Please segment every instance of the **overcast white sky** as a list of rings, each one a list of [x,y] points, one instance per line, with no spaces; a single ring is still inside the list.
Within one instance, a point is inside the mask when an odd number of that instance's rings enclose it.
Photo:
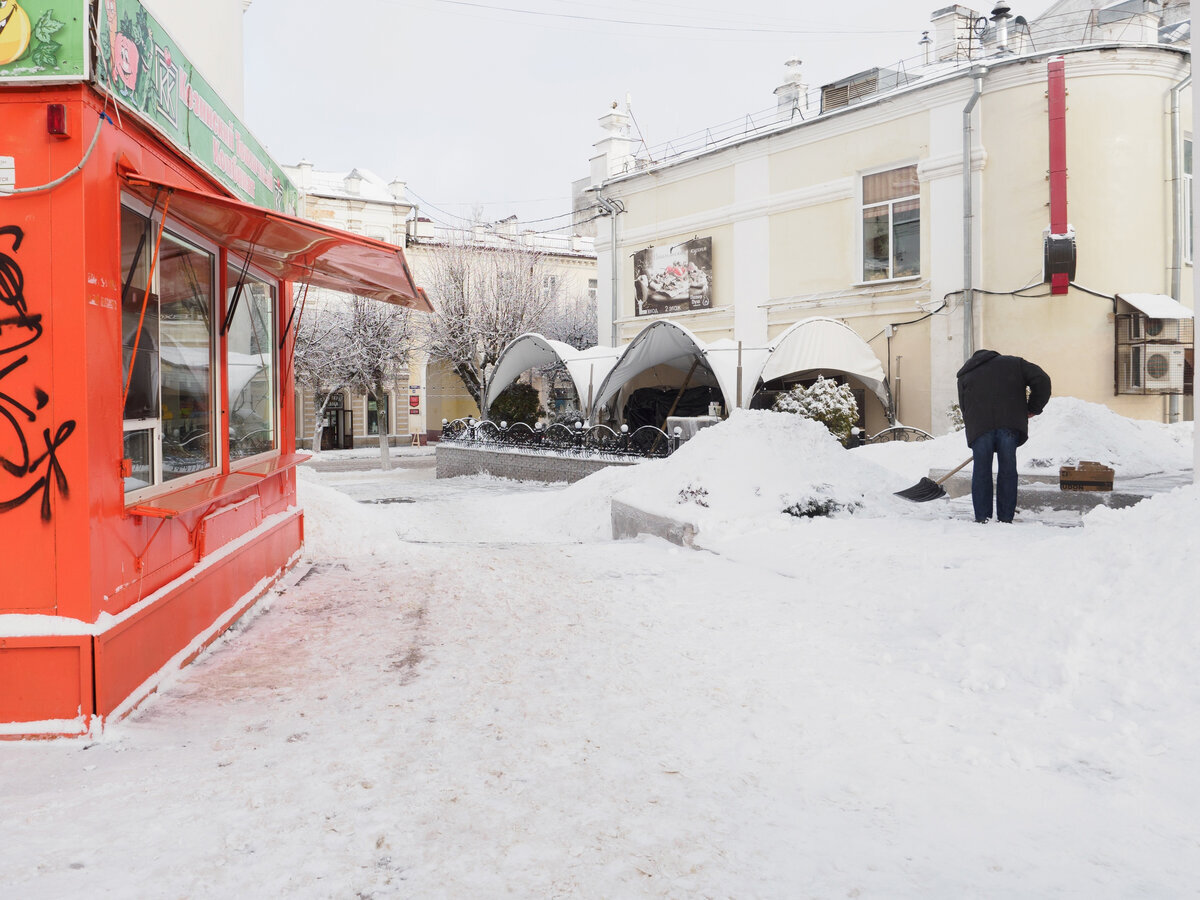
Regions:
[[[481,204],[488,220],[516,214],[525,222],[569,211],[570,182],[588,174],[588,162],[600,133],[596,119],[628,92],[637,124],[650,147],[771,107],[788,58],[800,57],[807,82],[815,87],[869,67],[914,58],[931,12],[948,4],[939,0],[870,0],[816,4],[762,0],[595,0],[340,0],[254,0],[245,16],[246,122],[279,162],[292,164],[305,157],[321,170],[367,167],[386,179],[405,179],[424,213],[451,225]],[[1033,17],[1047,5],[1039,0],[1029,9],[1012,0],[1013,14]]]

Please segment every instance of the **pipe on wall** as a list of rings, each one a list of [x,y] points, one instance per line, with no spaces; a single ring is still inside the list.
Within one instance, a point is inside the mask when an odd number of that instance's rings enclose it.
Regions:
[[[1170,296],[1178,301],[1181,300],[1181,276],[1184,253],[1184,242],[1186,235],[1186,226],[1184,220],[1184,211],[1185,207],[1183,171],[1183,134],[1181,116],[1181,95],[1183,90],[1190,86],[1192,77],[1190,73],[1172,87],[1169,94],[1170,106],[1172,150],[1173,218],[1174,236],[1170,277]]]
[[[964,362],[974,354],[974,323],[973,264],[972,250],[973,244],[973,205],[972,182],[972,112],[982,94],[983,80],[987,73],[986,67],[979,67],[973,70],[974,86],[973,92],[963,110],[963,261],[964,273],[963,277],[964,321],[963,326]]]
[[[1052,235],[1063,235],[1069,232],[1067,209],[1066,124],[1065,120],[1066,106],[1065,59],[1059,57],[1049,60],[1047,79],[1049,142],[1050,231]],[[1051,295],[1061,295],[1068,293],[1070,278],[1067,272],[1055,272],[1051,276]]]
[[[1192,76],[1190,72],[1170,89],[1172,179],[1173,183],[1172,198],[1174,235],[1172,253],[1170,279],[1170,297],[1181,301],[1181,280],[1186,232],[1184,213],[1186,206],[1184,194],[1183,149],[1183,134],[1180,108],[1182,91],[1190,86]],[[1178,422],[1181,417],[1179,394],[1170,394],[1166,419],[1168,423]]]

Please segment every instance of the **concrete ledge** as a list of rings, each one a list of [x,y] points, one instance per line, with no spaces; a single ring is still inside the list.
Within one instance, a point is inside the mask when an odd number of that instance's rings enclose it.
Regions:
[[[573,483],[607,467],[636,465],[642,460],[626,460],[592,456],[563,455],[550,452],[503,447],[480,447],[440,444],[436,447],[436,478],[444,478],[483,474],[523,481],[562,482]]]
[[[1061,491],[1057,475],[1034,475],[1020,474],[1018,482],[1018,509],[1043,509],[1087,511],[1098,506],[1117,508],[1126,508],[1134,505],[1162,488],[1149,485],[1143,486],[1133,483],[1117,483],[1112,491]],[[971,477],[968,473],[955,475],[944,482],[943,486],[951,498],[969,497],[971,492]],[[935,481],[944,476],[947,470],[931,470],[929,477]]]
[[[697,531],[691,523],[674,520],[667,517],[647,512],[624,502],[613,499],[611,503],[611,519],[614,539],[632,538],[642,534],[656,536],[683,547],[694,548],[694,541]]]

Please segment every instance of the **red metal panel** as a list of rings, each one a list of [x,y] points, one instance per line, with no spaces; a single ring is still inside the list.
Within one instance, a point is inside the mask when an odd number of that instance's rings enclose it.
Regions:
[[[1049,130],[1049,178],[1051,233],[1058,235],[1066,234],[1068,229],[1067,206],[1065,59],[1057,58],[1048,62],[1048,86],[1047,90]],[[1051,282],[1051,294],[1065,294],[1068,290],[1069,279],[1067,273],[1054,273]]]
[[[176,656],[250,592],[258,582],[273,575],[299,548],[302,538],[300,518],[299,514],[287,519],[244,547],[182,581],[176,588],[153,604],[123,620],[119,625],[95,638],[95,683],[97,713],[108,716],[132,695],[136,702],[144,697],[135,695]],[[204,641],[205,646],[232,624],[232,619]],[[190,661],[200,647],[183,662]]]
[[[0,722],[30,722],[74,719],[80,715],[90,716],[93,712],[92,683],[92,648],[90,635],[16,637],[0,638]]]

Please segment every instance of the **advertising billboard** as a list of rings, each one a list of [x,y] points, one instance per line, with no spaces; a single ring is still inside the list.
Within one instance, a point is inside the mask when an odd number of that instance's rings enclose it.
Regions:
[[[707,309],[712,307],[712,238],[706,237],[692,239],[678,244],[662,247],[649,247],[634,253],[634,280],[635,314],[639,316]]]
[[[293,184],[178,47],[176,43],[138,0],[100,0],[95,83],[157,130],[233,192],[238,199],[294,215],[298,204],[298,192]]]
[[[36,82],[85,80],[88,75],[88,44],[86,34],[86,0],[0,0],[0,81]]]

